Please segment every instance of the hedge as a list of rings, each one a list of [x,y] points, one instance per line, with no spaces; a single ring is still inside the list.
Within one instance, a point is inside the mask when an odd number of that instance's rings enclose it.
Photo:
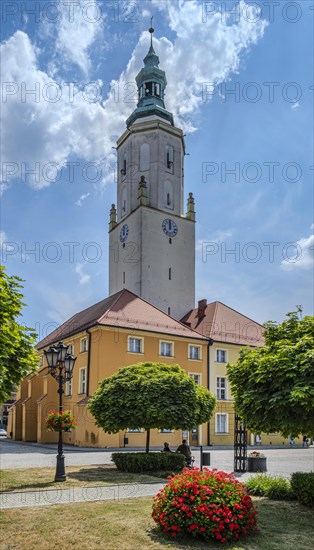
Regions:
[[[298,501],[302,504],[311,508],[314,508],[314,472],[305,473],[301,472],[294,472],[291,477],[291,487],[294,494]]]
[[[174,472],[181,471],[185,464],[185,458],[183,454],[155,452],[148,453],[140,452],[116,452],[112,454],[112,460],[118,469],[125,472],[138,472],[159,471]]]

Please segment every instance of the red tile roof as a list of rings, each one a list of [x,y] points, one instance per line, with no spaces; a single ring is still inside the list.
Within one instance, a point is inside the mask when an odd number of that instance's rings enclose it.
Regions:
[[[195,308],[185,315],[181,321],[204,336],[218,342],[231,343],[240,345],[259,346],[264,345],[263,332],[263,326],[233,309],[218,301],[213,302],[207,305],[206,299],[199,302],[199,308]]]
[[[194,339],[206,339],[198,333],[192,330],[182,323],[174,319],[151,304],[126,289],[123,290],[76,314],[51,333],[37,344],[37,349],[43,348],[94,326],[108,326],[154,332],[175,336],[179,336]]]

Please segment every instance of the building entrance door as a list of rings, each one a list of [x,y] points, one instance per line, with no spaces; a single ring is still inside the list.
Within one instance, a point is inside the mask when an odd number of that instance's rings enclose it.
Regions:
[[[193,428],[189,433],[189,438],[190,446],[198,446],[199,444],[199,437],[198,428]]]

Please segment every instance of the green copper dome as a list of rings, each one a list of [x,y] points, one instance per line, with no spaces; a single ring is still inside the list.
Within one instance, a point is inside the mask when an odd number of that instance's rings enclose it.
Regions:
[[[148,52],[144,60],[144,66],[136,77],[136,81],[138,90],[138,102],[137,107],[126,121],[127,127],[133,124],[137,119],[153,115],[156,115],[166,120],[174,125],[172,114],[166,110],[164,100],[165,90],[167,83],[165,72],[159,68],[159,58],[153,47],[152,40],[152,34],[154,30],[151,27],[151,44]]]

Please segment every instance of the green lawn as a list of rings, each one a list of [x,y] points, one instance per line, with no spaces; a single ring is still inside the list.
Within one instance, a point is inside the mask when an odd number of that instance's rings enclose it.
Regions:
[[[313,512],[293,502],[276,502],[261,498],[253,498],[254,502],[259,512],[258,519],[260,534],[244,539],[236,544],[205,543],[194,540],[170,540],[161,534],[151,518],[152,499],[140,498],[114,502],[92,502],[77,504],[44,506],[20,509],[3,510],[1,514],[2,536],[1,550],[78,550],[136,550],[173,548],[192,549],[206,549],[279,550],[312,550],[314,533]]]
[[[146,474],[128,473],[121,472],[111,465],[99,466],[70,466],[66,468],[67,478],[66,482],[58,483],[54,482],[55,468],[38,468],[4,470],[0,472],[0,492],[7,491],[15,491],[54,488],[65,488],[71,486],[108,485],[117,484],[138,483],[150,481],[160,481],[160,474],[155,476]]]

